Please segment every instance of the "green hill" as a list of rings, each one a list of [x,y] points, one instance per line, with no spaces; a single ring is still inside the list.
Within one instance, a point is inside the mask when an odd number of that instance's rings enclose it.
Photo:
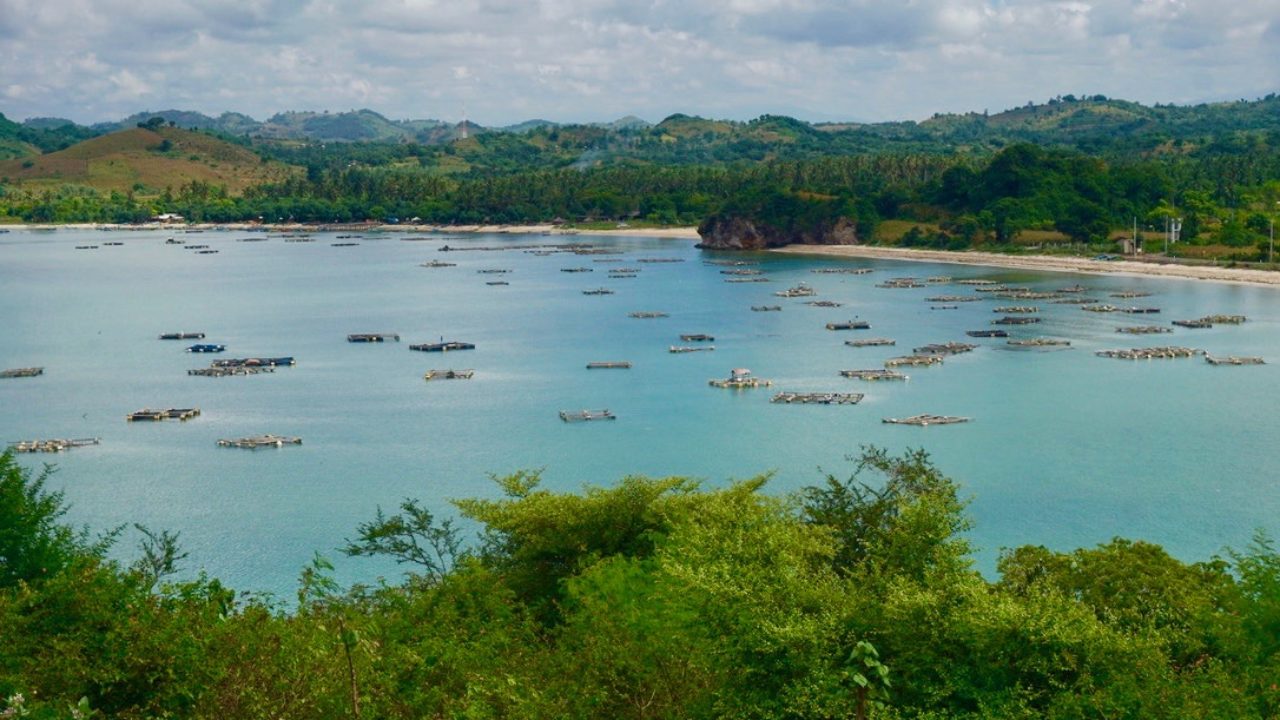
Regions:
[[[194,181],[227,188],[230,193],[238,193],[250,185],[282,179],[293,172],[288,166],[274,162],[265,162],[252,151],[209,135],[176,128],[161,127],[154,130],[135,127],[90,139],[56,152],[0,162],[0,181],[7,185],[19,185],[30,189],[49,188],[69,184],[85,186],[104,191],[138,191],[144,194],[157,194],[167,187],[176,188]]]

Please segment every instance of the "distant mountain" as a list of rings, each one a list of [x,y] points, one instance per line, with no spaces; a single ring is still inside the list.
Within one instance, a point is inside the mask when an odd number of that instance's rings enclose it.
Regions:
[[[136,192],[140,194],[157,194],[168,188],[176,189],[195,180],[226,188],[236,194],[251,185],[283,178],[296,171],[279,163],[267,162],[250,150],[204,133],[173,127],[159,127],[154,130],[134,127],[86,140],[63,150],[32,157],[0,161],[0,178],[29,187],[54,186],[69,184],[86,186],[105,191]]]

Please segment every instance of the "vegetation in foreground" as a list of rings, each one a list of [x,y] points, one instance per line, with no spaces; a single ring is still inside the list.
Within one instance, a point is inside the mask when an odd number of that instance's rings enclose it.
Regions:
[[[1273,718],[1280,714],[1280,552],[1261,534],[1248,550],[1200,563],[1181,563],[1153,544],[1124,540],[1062,554],[1031,545],[1003,552],[995,582],[974,572],[964,534],[969,523],[955,483],[936,470],[922,450],[895,456],[867,448],[855,477],[826,481],[787,498],[764,494],[765,477],[710,490],[689,479],[633,477],[573,494],[547,492],[530,472],[499,479],[502,499],[457,501],[458,510],[485,528],[479,545],[465,546],[455,529],[411,500],[359,527],[343,551],[352,555],[390,555],[410,568],[403,582],[343,589],[334,584],[320,555],[301,575],[296,604],[289,609],[227,588],[213,578],[169,582],[181,554],[174,535],[145,531],[139,559],[129,566],[106,558],[117,532],[98,539],[63,524],[64,498],[5,454],[0,460],[0,717],[471,718]]]

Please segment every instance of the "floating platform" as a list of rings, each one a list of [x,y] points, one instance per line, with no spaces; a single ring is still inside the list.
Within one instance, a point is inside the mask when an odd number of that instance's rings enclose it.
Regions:
[[[886,369],[855,369],[851,370],[842,370],[838,373],[843,377],[868,381],[885,380],[907,380],[908,376],[902,373]]]
[[[953,280],[951,276],[933,276],[926,278],[926,283],[937,284],[942,284],[949,283]]]
[[[508,286],[511,284],[507,281],[503,280],[499,280],[495,281],[487,281],[485,285],[494,286]]]
[[[860,393],[836,393],[832,392],[814,393],[780,392],[773,396],[769,402],[779,404],[811,404],[834,405],[854,405],[860,402],[865,396]]]
[[[1034,338],[1030,339],[1018,339],[1008,340],[1007,344],[1014,347],[1041,347],[1064,346],[1070,346],[1071,341],[1053,338]]]
[[[213,366],[214,367],[187,370],[187,374],[191,376],[223,377],[232,376],[244,376],[268,373],[274,373],[274,367],[248,366],[223,367]]]
[[[355,343],[367,343],[400,342],[400,336],[395,333],[358,333],[356,334],[349,334],[347,337],[348,342]]]
[[[1225,324],[1238,325],[1246,322],[1246,317],[1241,315],[1210,315],[1193,320],[1178,320],[1172,321],[1172,324],[1187,328],[1200,329],[1212,328],[1216,324]]]
[[[948,342],[944,343],[930,344],[915,348],[911,351],[917,355],[952,355],[970,352],[977,348],[977,345],[959,342]]]
[[[301,445],[303,440],[299,437],[281,436],[268,434],[259,436],[253,436],[235,439],[219,439],[216,444],[221,447],[232,447],[248,449],[256,449],[270,447],[280,448],[286,445]]]
[[[1136,335],[1157,334],[1164,334],[1171,333],[1172,329],[1162,326],[1126,326],[1115,329],[1119,333]]]
[[[595,361],[593,362],[587,362],[586,369],[631,369],[632,363],[628,361]]]
[[[1115,293],[1111,293],[1109,297],[1127,299],[1146,297],[1150,296],[1151,292],[1139,291],[1134,291],[1120,291]]]
[[[884,361],[884,368],[891,368],[903,366],[929,366],[944,363],[944,358],[940,355],[912,355],[892,358]]]
[[[451,379],[472,379],[474,375],[474,370],[470,369],[458,370],[449,369],[441,370],[433,369],[428,371],[424,375],[424,380]]]
[[[224,359],[215,361],[210,365],[215,368],[266,367],[283,367],[296,365],[296,360],[290,356],[284,357],[257,357]]]
[[[921,426],[955,424],[969,422],[970,418],[958,416],[944,416],[928,414],[922,414],[901,418],[883,418],[882,422],[888,424],[897,424]]]
[[[409,349],[414,351],[435,352],[441,352],[461,350],[470,350],[475,349],[475,345],[471,343],[456,341],[441,341],[443,342],[410,345]]]
[[[820,268],[811,270],[812,273],[821,274],[840,274],[863,275],[873,272],[875,270],[868,268]]]
[[[698,352],[703,351],[714,351],[716,346],[710,345],[706,346],[669,346],[669,352],[674,354]]]
[[[1206,362],[1212,365],[1228,365],[1232,366],[1255,365],[1262,365],[1266,363],[1262,357],[1241,356],[1236,356],[1216,357],[1206,354],[1205,357]]]
[[[184,408],[152,409],[146,408],[126,415],[126,421],[159,421],[167,419],[177,419],[183,421],[199,416],[202,412],[197,408]]]
[[[0,371],[0,378],[12,378],[33,377],[42,375],[44,371],[44,367],[30,367],[28,368],[17,368]]]
[[[737,269],[727,269],[719,271],[721,274],[737,276],[758,276],[762,274],[762,270],[750,268],[739,268]]]
[[[1068,298],[1058,298],[1051,301],[1055,304],[1065,304],[1082,305],[1080,306],[1099,304],[1099,300],[1093,298],[1081,297],[1070,297]]]
[[[925,284],[913,279],[905,278],[893,279],[875,285],[875,287],[885,289],[912,289],[925,287]]]
[[[1006,330],[971,330],[966,332],[966,335],[971,337],[986,338],[1004,338],[1009,336]]]
[[[726,278],[723,282],[730,283],[758,283],[771,282],[770,278],[762,276],[756,276],[754,277],[740,277]]]
[[[588,267],[572,267],[568,268],[561,268],[560,271],[567,273],[576,273],[593,272],[595,269]]]
[[[712,342],[716,339],[712,336],[707,334],[697,333],[695,334],[680,334],[680,340],[687,342]]]
[[[434,268],[449,267],[456,267],[457,263],[446,262],[437,260],[432,260],[432,261],[421,263],[420,267]]]
[[[993,309],[993,312],[1004,314],[1031,314],[1039,312],[1039,308],[1035,306],[1002,306]]]
[[[751,306],[751,310],[757,312],[776,312],[782,310],[781,306],[773,305],[775,306]]]
[[[581,294],[588,295],[610,295],[614,294],[614,291],[606,288],[595,288],[597,289],[583,290]]]
[[[1006,316],[992,321],[992,324],[999,325],[1023,325],[1039,323],[1042,320],[1038,317],[1018,316]]]
[[[628,317],[638,319],[656,319],[669,317],[669,314],[665,312],[653,312],[644,311],[640,312],[634,312],[628,313]]]
[[[1022,286],[1012,286],[1000,284],[985,286],[975,288],[975,292],[984,293],[994,293],[998,294],[1005,293],[1030,292],[1029,288]]]
[[[163,333],[158,336],[158,339],[163,340],[178,340],[201,339],[205,338],[206,334],[202,332],[175,332],[171,333]]]
[[[825,328],[832,331],[853,330],[866,330],[871,328],[870,322],[858,320],[848,320],[850,321],[826,323]]]
[[[26,453],[47,452],[61,452],[73,448],[97,445],[101,442],[99,438],[79,438],[77,439],[52,439],[21,441],[10,444],[9,448],[15,452]]]
[[[601,420],[616,420],[617,416],[607,409],[596,411],[585,410],[575,411],[560,411],[559,416],[561,420],[568,423],[577,422],[583,422]]]
[[[1088,291],[1088,288],[1077,283],[1076,285],[1060,288],[1055,292],[1061,293],[1076,294]]]
[[[1247,320],[1246,316],[1240,315],[1232,315],[1217,314],[1205,316],[1202,320],[1215,324],[1230,324],[1234,325],[1243,324]]]
[[[1095,354],[1100,357],[1137,360],[1142,359],[1171,359],[1188,358],[1198,355],[1205,354],[1203,350],[1173,346],[1139,348],[1097,351]]]
[[[225,351],[226,347],[225,345],[217,344],[197,344],[191,346],[186,349],[187,352],[198,353],[219,353]]]
[[[821,300],[819,301],[809,301],[804,303],[807,305],[817,307],[834,308],[843,306],[843,303],[827,300]]]
[[[513,271],[509,269],[481,269],[476,271],[478,275],[479,274],[507,274]]]
[[[1055,292],[1023,291],[1014,291],[1008,292],[997,293],[998,297],[1009,299],[1024,300],[1051,300],[1059,298],[1059,294]]]
[[[968,278],[955,281],[957,284],[975,286],[988,286],[997,285],[996,281],[988,279],[981,279]]]
[[[795,297],[811,297],[817,294],[814,289],[804,284],[800,284],[786,290],[775,292],[774,295],[780,297],[792,298]]]
[[[894,346],[897,342],[893,339],[885,338],[868,338],[870,339],[851,340],[845,341],[845,345],[852,347]]]
[[[658,263],[678,263],[685,262],[684,258],[662,257],[654,257],[650,258],[639,258],[636,262],[643,263],[655,264]]]
[[[926,301],[944,303],[973,302],[979,302],[983,300],[980,296],[965,295],[941,295],[925,298]]]
[[[1154,307],[1130,307],[1126,308],[1121,308],[1120,312],[1131,314],[1157,314],[1161,312],[1160,308]]]
[[[608,275],[608,278],[613,279],[624,279],[635,278],[637,274],[629,273],[612,273]]]
[[[745,389],[772,386],[772,381],[754,377],[749,369],[738,368],[732,370],[727,378],[709,380],[709,386],[727,389]]]

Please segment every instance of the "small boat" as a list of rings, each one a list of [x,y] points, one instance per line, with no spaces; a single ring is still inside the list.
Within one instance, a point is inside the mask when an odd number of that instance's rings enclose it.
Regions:
[[[471,343],[456,341],[443,341],[436,343],[418,344],[409,346],[410,350],[429,352],[441,352],[459,350],[468,350],[475,349],[475,345]]]
[[[901,418],[883,418],[882,422],[888,424],[900,424],[921,426],[964,423],[970,421],[970,418],[957,416],[944,416],[928,414],[922,414]]]
[[[1206,362],[1212,365],[1228,365],[1232,366],[1255,365],[1262,365],[1266,363],[1262,357],[1235,356],[1217,357],[1206,354],[1205,357]]]
[[[433,369],[424,374],[424,380],[447,379],[472,379],[475,371],[471,369],[457,370],[450,369],[442,370]]]
[[[265,357],[231,358],[214,361],[211,366],[215,368],[246,368],[295,366],[297,361],[291,356]]]
[[[225,345],[217,344],[196,344],[186,348],[187,352],[198,353],[219,353],[225,351],[226,347]]]
[[[17,368],[0,371],[0,378],[12,378],[33,377],[43,375],[44,367],[30,367],[28,368]]]
[[[596,411],[585,410],[575,411],[560,411],[559,416],[563,421],[568,423],[601,420],[616,420],[616,415],[607,409]]]
[[[393,333],[357,333],[347,335],[348,342],[355,343],[379,343],[391,341],[397,342],[400,341],[400,335]]]
[[[772,386],[772,381],[754,377],[749,369],[743,368],[732,369],[728,378],[709,380],[709,386],[728,389],[742,389]]]
[[[280,448],[286,445],[301,445],[302,441],[300,437],[278,436],[270,434],[254,436],[236,439],[221,439],[217,441],[219,447],[233,447],[249,449],[257,449],[267,447],[273,447]]]
[[[176,340],[199,339],[203,339],[207,336],[202,332],[176,332],[172,333],[164,333],[159,335],[159,339],[164,340]]]

